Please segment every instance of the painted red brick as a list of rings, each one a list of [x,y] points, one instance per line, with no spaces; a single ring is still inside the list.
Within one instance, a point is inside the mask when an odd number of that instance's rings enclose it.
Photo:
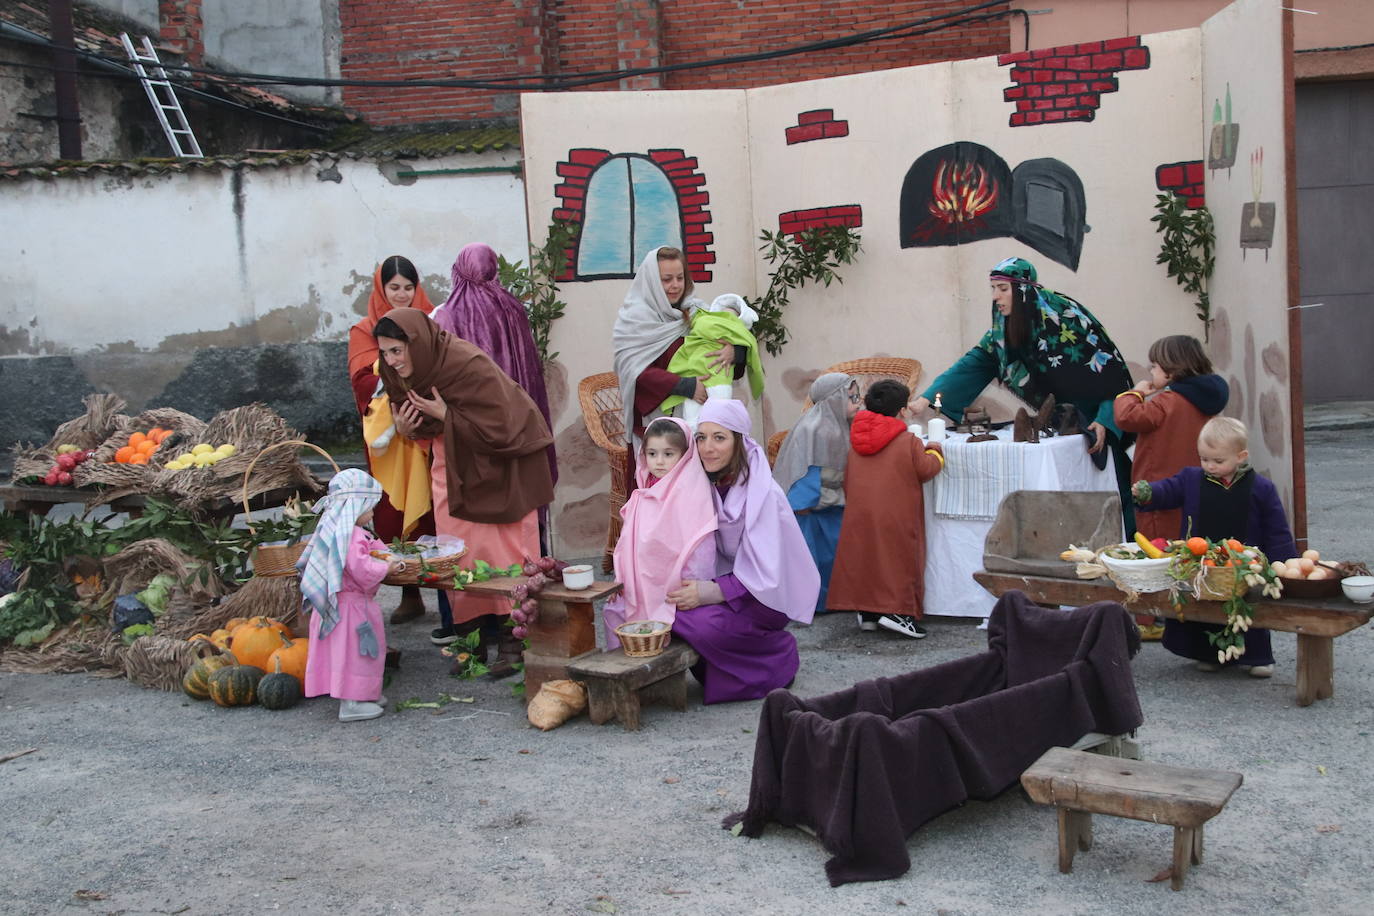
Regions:
[[[1067,112],[1060,110],[1055,111],[1050,111],[1045,113],[1045,121],[1048,122],[1064,121]]]
[[[1093,81],[1091,84],[1091,90],[1098,93],[1113,92],[1119,90],[1118,80],[1114,79]]]
[[[1148,68],[1150,60],[1149,51],[1145,48],[1134,48],[1124,52],[1123,57],[1124,67],[1131,69],[1143,69]]]
[[[600,164],[610,157],[610,152],[605,150],[583,149],[570,150],[569,161],[574,164],[595,166]]]
[[[556,174],[561,177],[578,178],[584,178],[589,177],[592,172],[591,168],[583,166],[573,165],[569,163],[559,163],[556,169]]]
[[[1157,169],[1156,176],[1156,183],[1160,188],[1167,189],[1174,188],[1182,185],[1184,181],[1184,169],[1182,164],[1177,164]]]
[[[1025,98],[1027,87],[1022,87],[1018,86],[1004,89],[1004,101],[1013,101]]]
[[[1139,47],[1141,43],[1140,36],[1131,36],[1107,40],[1102,45],[1102,49],[1106,51],[1120,50],[1128,48]]]
[[[1186,181],[1191,184],[1198,185],[1203,183],[1205,176],[1204,166],[1201,160],[1186,163]]]
[[[824,109],[805,112],[798,115],[798,124],[804,126],[804,125],[820,123],[834,120],[834,113],[833,109]]]
[[[785,131],[787,145],[822,139],[824,135],[824,127],[818,123],[804,126],[788,127]]]
[[[848,121],[839,121],[829,123],[824,125],[824,138],[835,138],[848,136],[849,132],[849,128]]]
[[[1087,70],[1091,68],[1091,58],[1088,54],[1067,58],[1065,66],[1069,69],[1077,71]]]
[[[685,154],[683,150],[679,149],[675,150],[669,149],[649,150],[649,155],[652,160],[661,165],[666,165],[670,163],[678,164],[685,160]]]
[[[1063,96],[1066,92],[1066,86],[1061,83],[1049,84],[1043,87],[1043,95],[1046,97]]]
[[[1094,55],[1092,59],[1092,68],[1098,70],[1112,70],[1121,69],[1124,64],[1122,51]]]

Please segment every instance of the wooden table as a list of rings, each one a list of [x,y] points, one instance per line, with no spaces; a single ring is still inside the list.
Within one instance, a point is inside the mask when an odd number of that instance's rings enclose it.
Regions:
[[[1374,605],[1356,605],[1342,597],[1329,599],[1259,599],[1253,602],[1253,626],[1297,635],[1297,704],[1305,708],[1317,700],[1333,697],[1334,662],[1333,639],[1365,625],[1374,613]],[[1106,600],[1124,602],[1125,596],[1109,579],[1083,580],[978,571],[973,578],[996,597],[1010,590],[1021,590],[1035,603],[1076,607]],[[1127,607],[1133,613],[1153,613],[1159,616],[1215,624],[1224,624],[1227,618],[1221,601],[1188,601],[1180,608],[1172,607],[1167,592],[1143,593]]]
[[[9,485],[0,486],[0,502],[6,511],[16,514],[46,516],[55,505],[80,504],[91,510],[90,500],[99,496],[100,489],[36,485]],[[302,486],[279,487],[249,498],[251,511],[261,511],[283,505],[290,497],[303,493],[316,496],[321,490]],[[218,520],[231,519],[242,511],[242,502],[235,497],[219,497],[203,504],[202,511],[207,517]],[[134,517],[140,517],[150,498],[144,494],[128,494],[102,504],[115,512],[122,512]]]
[[[531,699],[545,681],[566,678],[568,665],[572,660],[597,650],[596,640],[594,602],[617,594],[623,588],[619,582],[598,579],[589,589],[571,590],[558,583],[550,582],[539,593],[540,610],[536,622],[529,627],[529,647],[524,653],[525,698]],[[528,581],[525,576],[499,577],[466,585],[464,591],[474,594],[497,595],[509,597],[513,588]]]

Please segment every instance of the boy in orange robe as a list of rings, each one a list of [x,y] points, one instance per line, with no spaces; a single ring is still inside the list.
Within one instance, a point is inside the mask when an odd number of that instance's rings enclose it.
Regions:
[[[940,447],[909,433],[904,418],[910,393],[906,386],[893,380],[879,380],[865,394],[865,408],[855,415],[850,432],[851,447],[844,486],[846,507],[827,602],[827,610],[857,610],[861,630],[884,628],[918,640],[927,634],[918,622],[922,615],[925,553],[923,483],[937,475],[945,463]]]

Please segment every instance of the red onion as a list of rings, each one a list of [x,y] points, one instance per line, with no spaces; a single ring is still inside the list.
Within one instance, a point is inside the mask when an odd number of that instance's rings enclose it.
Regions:
[[[540,572],[539,568],[536,563],[526,558],[522,566],[522,573],[526,576],[534,576]]]
[[[527,616],[524,611],[519,608],[516,608],[512,610],[510,617],[514,620],[516,624],[525,624],[528,620]]]
[[[537,595],[548,583],[550,580],[541,573],[536,573],[530,577],[526,584],[529,595]]]
[[[512,630],[512,635],[517,639],[524,640],[528,635],[528,628],[522,625],[517,625]]]
[[[531,598],[526,598],[521,604],[519,610],[523,611],[526,615],[538,613],[539,603],[537,599]]]
[[[513,586],[512,591],[512,597],[516,602],[520,602],[524,600],[528,597],[528,587],[523,584]]]
[[[542,572],[546,574],[553,572],[555,569],[558,561],[554,557],[546,556],[538,560],[537,564]]]

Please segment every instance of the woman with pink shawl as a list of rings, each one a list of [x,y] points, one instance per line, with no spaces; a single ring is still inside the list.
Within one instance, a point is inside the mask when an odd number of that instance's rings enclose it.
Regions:
[[[715,577],[708,579],[686,579],[666,597],[677,608],[672,632],[696,649],[702,660],[691,670],[703,686],[703,702],[712,703],[761,698],[774,689],[790,685],[799,667],[796,639],[785,630],[791,620],[808,625],[813,617],[820,584],[819,573],[785,495],[772,477],[764,449],[750,437],[751,423],[746,407],[736,399],[710,399],[703,405],[696,434],[697,451],[712,486],[712,498],[717,517]]]
[[[621,645],[614,628],[630,620],[656,620],[673,625],[676,609],[666,598],[668,590],[678,587],[684,579],[709,578],[715,574],[716,555],[713,534],[718,526],[709,481],[697,457],[691,428],[679,418],[659,418],[650,425],[656,432],[659,424],[671,424],[680,430],[686,447],[677,464],[660,479],[652,477],[644,450],[651,438],[647,435],[634,468],[638,485],[621,511],[624,526],[613,555],[616,577],[623,585],[623,593],[608,601],[603,611],[608,649]]]

